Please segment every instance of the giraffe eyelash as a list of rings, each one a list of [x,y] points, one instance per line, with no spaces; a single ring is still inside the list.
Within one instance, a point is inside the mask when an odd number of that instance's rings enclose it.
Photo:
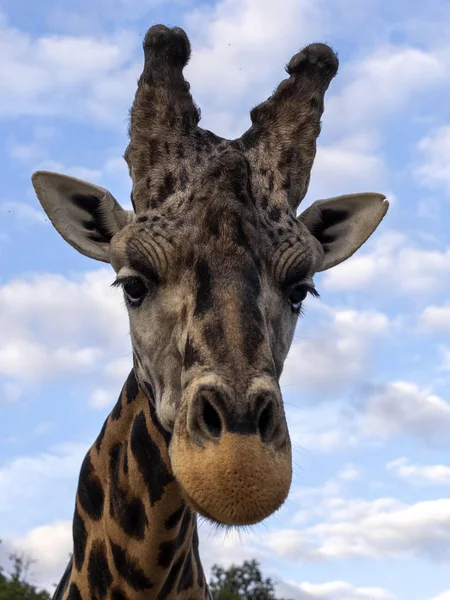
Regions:
[[[117,277],[111,285],[111,287],[123,287],[125,283],[133,281],[140,280],[140,278],[136,276],[125,276],[121,277]]]
[[[321,297],[320,294],[317,290],[313,285],[305,284],[305,288],[307,289],[309,294],[318,299],[322,298]]]

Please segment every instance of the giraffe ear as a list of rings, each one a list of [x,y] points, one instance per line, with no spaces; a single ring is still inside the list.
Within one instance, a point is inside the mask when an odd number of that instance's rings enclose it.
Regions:
[[[123,209],[111,194],[106,189],[69,176],[43,171],[33,173],[32,181],[37,197],[53,225],[65,241],[81,253],[91,258],[105,262],[109,262],[109,247],[112,237],[132,219],[134,213]]]
[[[318,271],[324,271],[344,261],[360,248],[375,230],[387,212],[389,205],[384,195],[376,193],[356,193],[318,201],[315,202],[297,217],[308,229],[313,236],[321,243],[325,253],[323,262]]]

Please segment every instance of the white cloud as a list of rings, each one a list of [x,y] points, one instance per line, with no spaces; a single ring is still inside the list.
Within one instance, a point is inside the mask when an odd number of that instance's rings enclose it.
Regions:
[[[0,344],[0,374],[21,381],[36,381],[55,378],[79,372],[89,373],[94,367],[108,369],[108,362],[129,353],[130,348],[128,320],[120,291],[110,287],[113,277],[112,270],[105,268],[88,272],[72,279],[59,275],[44,274],[13,280],[0,287],[0,324],[3,334]],[[105,377],[110,379],[112,371],[105,371]],[[99,361],[107,360],[103,368]]]
[[[447,590],[437,596],[434,597],[430,600],[450,600],[450,590]]]
[[[377,235],[369,251],[361,251],[343,263],[324,273],[322,282],[326,288],[338,290],[361,290],[367,288],[375,288],[382,289],[383,293],[405,293],[426,294],[439,290],[445,287],[450,275],[450,248],[443,250],[429,250],[413,246],[406,236],[398,232],[392,231],[385,231]]]
[[[54,448],[51,452],[39,454],[35,456],[16,458],[7,464],[0,467],[0,505],[1,509],[9,508],[14,505],[15,495],[27,495],[27,490],[30,490],[30,496],[37,496],[36,487],[44,491],[49,484],[48,480],[44,483],[43,479],[68,479],[77,474],[87,448],[85,444],[65,444]]]
[[[450,426],[450,404],[441,398],[424,389],[412,383],[399,381],[381,386],[373,390],[368,399],[364,415],[361,419],[361,428],[365,435],[373,435],[385,438],[393,435],[406,434],[419,438],[431,445],[438,445],[448,443],[448,433]]]
[[[257,528],[239,530],[233,529],[228,531],[219,529],[212,524],[206,522],[200,518],[199,523],[200,549],[200,555],[205,573],[209,575],[211,568],[214,564],[219,564],[227,568],[233,564],[241,564],[245,560],[250,560],[255,559],[261,562],[262,569],[264,569],[264,559],[267,558],[267,554],[259,548],[256,542],[258,537]]]
[[[102,409],[113,405],[114,401],[114,397],[111,394],[109,389],[105,389],[97,388],[92,393],[90,397],[90,403],[92,407],[98,409]]]
[[[78,475],[84,457],[88,449],[89,445],[85,443],[76,442],[60,444],[44,452],[30,456],[20,456],[0,465],[0,513],[4,520],[3,529],[29,527],[31,523],[41,522],[43,505],[52,514],[61,514],[65,516],[72,513]]]
[[[107,364],[105,368],[105,372],[109,379],[116,383],[123,381],[128,375],[132,366],[132,357],[131,352],[126,355],[112,360]]]
[[[421,139],[418,145],[419,152],[422,156],[422,162],[415,169],[415,174],[419,182],[431,188],[442,188],[450,194],[450,175],[448,167],[450,163],[450,125],[444,125],[432,131],[433,132]]]
[[[122,31],[114,35],[78,36],[47,35],[35,38],[9,25],[5,17],[0,14],[0,51],[2,58],[0,69],[0,113],[10,116],[27,115],[62,114],[76,118],[90,115],[101,121],[109,122],[119,116],[118,123],[123,121],[136,86],[137,66],[131,63],[138,41],[138,35]],[[108,98],[105,91],[111,92]]]
[[[323,21],[317,6],[310,2],[295,0],[284,0],[282,9],[270,0],[223,0],[212,7],[206,6],[188,13],[185,20],[187,30],[191,32],[193,48],[192,59],[186,70],[187,78],[191,81],[194,93],[209,99],[213,99],[216,104],[226,103],[250,90],[263,86],[267,93],[257,101],[261,101],[282,78],[284,65],[303,45],[321,36],[323,31]]]
[[[23,161],[28,161],[37,159],[41,157],[43,153],[42,146],[38,144],[33,142],[27,143],[19,143],[15,142],[10,145],[10,153],[12,157],[18,160]]]
[[[387,470],[392,472],[401,478],[406,480],[412,483],[423,484],[446,485],[450,485],[450,466],[440,465],[420,465],[412,464],[407,458],[403,457],[388,462],[386,466]]]
[[[342,398],[333,397],[333,401],[315,403],[313,406],[302,406],[302,398],[298,404],[292,405],[291,395],[285,406],[293,448],[299,451],[301,461],[304,451],[326,453],[345,450],[359,446],[363,443],[378,444],[399,436],[410,436],[432,447],[439,448],[449,444],[448,432],[450,427],[450,403],[411,382],[397,381],[375,386],[363,385],[356,394]],[[341,481],[359,476],[350,464],[341,472]]]
[[[307,198],[300,206],[299,213],[311,202],[315,200],[349,193],[365,191],[374,191],[387,194],[387,171],[382,156],[372,151],[371,141],[364,136],[357,136],[349,138],[344,138],[337,143],[326,145],[319,144],[311,175],[311,183]]]
[[[421,93],[427,91],[434,86],[445,83],[447,68],[445,56],[413,47],[398,47],[386,45],[373,51],[373,53],[363,59],[348,63],[342,68],[340,74],[343,80],[348,82],[338,94],[328,100],[326,110],[326,125],[336,131],[351,128],[374,125],[382,118],[403,108]]]
[[[321,513],[322,520],[309,527],[298,529],[286,529],[270,532],[267,537],[267,547],[283,558],[315,562],[347,557],[370,558],[405,557],[425,557],[432,560],[448,560],[449,556],[448,548],[450,541],[450,500],[444,499],[407,504],[391,498],[380,498],[374,501],[350,500],[335,497],[325,499],[316,508],[316,514]]]
[[[38,38],[34,47],[36,59],[41,62],[63,83],[71,85],[79,81],[88,81],[99,73],[115,68],[121,65],[123,61],[123,55],[120,46],[107,40],[96,40],[92,38],[82,38],[58,36]],[[119,40],[129,45],[130,38]],[[85,61],[86,56],[90,59]]]
[[[326,498],[332,498],[341,494],[343,489],[343,483],[339,475],[326,481],[323,485],[302,487],[302,486],[292,490],[289,495],[289,502],[300,500],[302,507],[302,511],[306,508],[309,510],[320,505],[321,502]],[[312,519],[312,514],[308,514],[308,520]],[[303,522],[303,517],[299,522]]]
[[[292,581],[277,584],[277,591],[285,597],[288,597],[293,600],[395,600],[396,596],[387,590],[379,587],[356,587],[345,581],[333,581],[319,584],[306,582],[301,584],[297,584]]]
[[[355,446],[359,442],[360,434],[353,415],[347,414],[346,408],[342,402],[328,402],[317,405],[311,408],[291,408],[290,404],[286,404],[285,408],[289,425],[289,430],[294,449],[305,450],[309,452],[319,452],[327,453]]]
[[[102,374],[106,385],[94,389],[90,397],[90,405],[96,409],[102,409],[108,407],[112,408],[117,400],[117,390],[120,389],[120,385],[125,381],[132,368],[132,354],[131,352],[126,355],[119,358],[113,359],[106,364]]]
[[[5,544],[8,550],[18,553],[23,553],[35,561],[31,569],[31,580],[41,587],[53,593],[55,584],[59,583],[69,560],[69,555],[72,551],[72,521],[60,520],[51,524],[35,527],[22,536],[6,537]]]
[[[425,308],[419,318],[419,323],[420,327],[431,332],[446,332],[450,330],[450,302],[441,306],[432,305]]]
[[[343,493],[352,479],[345,477],[349,469],[356,475],[355,479],[359,474],[352,464],[344,466],[334,477],[329,479],[322,484],[317,486],[302,486],[294,480],[294,485],[289,495],[288,503],[294,507],[295,513],[290,523],[305,525],[314,521],[319,517],[323,516],[323,508],[329,501],[332,505]],[[301,506],[300,510],[297,506]]]
[[[17,341],[6,341],[2,343],[0,350],[0,373],[5,376],[26,380],[37,380],[50,377],[56,377],[73,373],[89,371],[97,362],[103,353],[97,348],[86,348],[76,349],[72,347],[61,347],[49,349],[45,344],[26,340]]]
[[[359,312],[352,310],[341,310],[335,312],[329,311],[329,319],[327,325],[318,329],[315,333],[302,339],[301,325],[297,330],[298,334],[292,346],[286,361],[281,381],[282,386],[305,385],[320,389],[335,388],[348,382],[353,381],[367,372],[369,352],[371,343],[378,337],[386,336],[390,330],[390,324],[387,316],[375,311],[367,311]]]
[[[257,530],[237,532],[233,530],[223,533],[218,531],[210,525],[200,524],[201,544],[201,557],[205,571],[208,575],[213,564],[220,564],[226,568],[233,564],[240,564],[245,560],[256,558],[260,563],[263,574],[270,577],[276,584],[277,593],[293,600],[392,600],[396,598],[386,590],[374,587],[357,587],[342,581],[335,581],[318,584],[283,580],[273,567],[273,550],[268,551],[265,542],[267,533],[265,530],[263,535],[259,535]],[[277,532],[273,531],[270,535],[276,536]],[[214,538],[212,535],[214,529]]]
[[[341,479],[345,481],[353,481],[359,478],[360,474],[359,470],[352,463],[348,463],[339,471],[337,475],[338,479]]]

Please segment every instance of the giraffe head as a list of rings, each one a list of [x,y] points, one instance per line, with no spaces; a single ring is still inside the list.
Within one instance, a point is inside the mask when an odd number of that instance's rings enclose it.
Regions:
[[[215,522],[233,525],[257,523],[271,514],[285,501],[291,484],[291,448],[279,383],[280,376],[293,336],[302,302],[308,293],[315,294],[313,274],[335,266],[351,256],[375,230],[389,207],[382,194],[364,193],[317,201],[297,217],[297,207],[307,192],[327,89],[338,68],[338,59],[328,45],[312,44],[293,57],[287,67],[288,76],[270,98],[251,111],[252,127],[237,140],[226,140],[198,127],[200,115],[182,73],[190,55],[190,46],[184,30],[157,25],[148,30],[144,43],[145,62],[131,112],[130,142],[125,154],[131,176],[133,211],[125,211],[106,189],[69,177],[46,172],[35,172],[32,182],[42,205],[61,237],[83,254],[111,264],[124,293],[129,315],[135,372],[140,386],[154,402],[160,423],[172,434],[169,449],[173,471],[191,507]]]

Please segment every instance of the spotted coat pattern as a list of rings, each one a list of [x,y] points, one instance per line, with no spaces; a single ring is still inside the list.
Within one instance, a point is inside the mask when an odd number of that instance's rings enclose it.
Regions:
[[[80,472],[73,523],[74,553],[54,595],[55,600],[86,600],[92,598],[100,600],[118,600],[132,598],[163,600],[172,598],[194,600],[211,598],[200,560],[196,517],[184,502],[180,488],[172,474],[168,452],[169,435],[161,426],[157,418],[153,401],[140,390],[132,370],[118,400],[95,442],[85,457]]]

